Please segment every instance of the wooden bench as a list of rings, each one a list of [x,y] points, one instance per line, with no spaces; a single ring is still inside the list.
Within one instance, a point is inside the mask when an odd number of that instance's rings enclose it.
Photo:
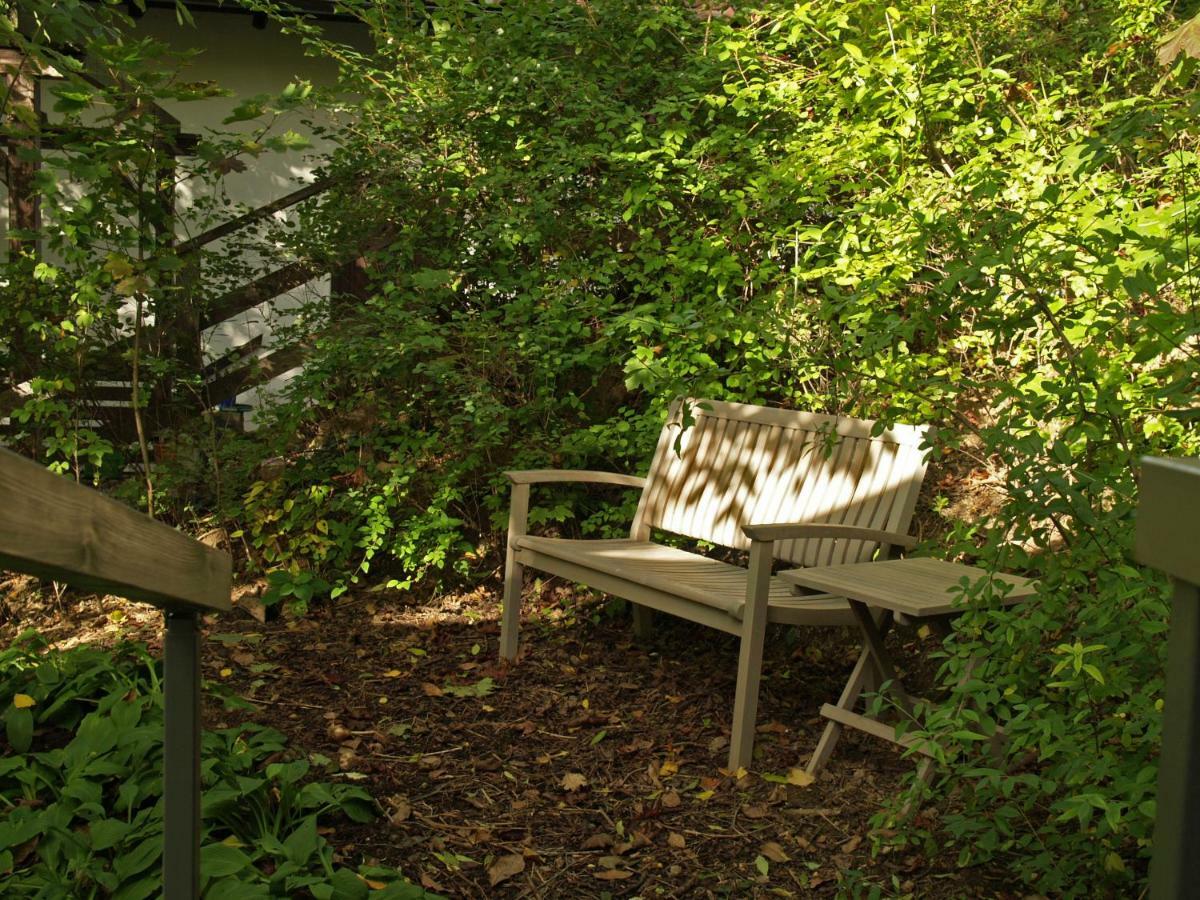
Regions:
[[[504,659],[516,660],[524,566],[532,567],[632,601],[636,632],[647,635],[653,610],[667,612],[741,637],[741,645],[729,758],[730,769],[748,765],[751,759],[766,623],[816,626],[856,625],[848,602],[836,596],[800,594],[794,585],[771,574],[776,558],[792,566],[820,566],[866,561],[916,543],[907,533],[926,468],[922,444],[929,442],[930,430],[901,424],[884,429],[869,421],[717,401],[689,400],[673,403],[646,478],[605,472],[546,470],[507,472],[512,485],[500,651]],[[526,534],[530,485],[553,482],[586,482],[642,489],[629,538],[612,540],[570,540]],[[748,569],[651,540],[655,529],[749,553]],[[685,404],[695,422],[684,429]]]

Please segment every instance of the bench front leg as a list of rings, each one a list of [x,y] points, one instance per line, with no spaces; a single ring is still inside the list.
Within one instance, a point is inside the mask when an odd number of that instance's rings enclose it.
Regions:
[[[741,767],[749,767],[752,759],[768,609],[770,583],[773,554],[773,541],[752,540],[751,544],[747,585],[747,597],[744,609],[728,768],[734,771]]]
[[[530,485],[526,483],[514,483],[512,487],[507,545],[501,620],[500,658],[514,662],[517,655],[524,567],[516,560],[516,541],[526,534],[530,493]]]

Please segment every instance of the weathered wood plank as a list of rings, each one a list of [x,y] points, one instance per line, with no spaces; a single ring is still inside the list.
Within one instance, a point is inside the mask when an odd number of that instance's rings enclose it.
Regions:
[[[971,584],[980,579],[985,572],[977,568],[929,558],[910,558],[807,569],[798,569],[781,572],[779,577],[810,589],[853,598],[873,606],[917,618],[947,615],[961,610],[955,603],[954,589],[965,577]],[[991,573],[991,578],[1012,586],[1003,599],[1004,604],[1010,604],[1037,594],[1037,583],[1023,577],[1000,573]]]
[[[1200,554],[1197,550],[1196,539],[1197,529],[1200,525],[1200,459],[1174,459],[1145,457],[1142,461],[1135,539],[1135,556],[1139,561],[1193,584],[1200,584]]]
[[[187,605],[216,610],[230,609],[231,565],[230,555],[204,545],[92,489],[77,484],[7,450],[0,450],[0,567],[66,582],[86,589],[106,592],[168,608]]]

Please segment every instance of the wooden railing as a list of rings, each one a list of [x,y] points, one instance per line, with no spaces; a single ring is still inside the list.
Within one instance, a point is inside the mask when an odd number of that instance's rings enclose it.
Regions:
[[[1157,807],[1150,878],[1150,895],[1155,900],[1196,897],[1197,849],[1200,845],[1200,459],[1165,459],[1147,458],[1143,460],[1136,532],[1136,554],[1139,561],[1167,572],[1174,582],[1169,638],[1162,743],[1158,774]]]
[[[200,612],[230,609],[231,563],[229,555],[200,543],[89,488],[77,484],[9,451],[0,450],[0,568],[23,572],[93,590],[153,604],[164,611],[164,820],[163,895],[168,900],[185,900],[199,896],[200,809]]]

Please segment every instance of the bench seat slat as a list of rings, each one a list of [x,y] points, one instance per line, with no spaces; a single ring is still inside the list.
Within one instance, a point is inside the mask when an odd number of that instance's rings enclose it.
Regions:
[[[690,600],[725,614],[735,624],[742,620],[746,597],[747,569],[679,549],[651,542],[624,539],[602,540],[571,540],[524,535],[517,540],[518,557],[531,552],[603,574]],[[790,583],[774,576],[769,585],[770,621],[819,626],[853,624],[852,613],[844,599],[827,595],[799,596]]]

